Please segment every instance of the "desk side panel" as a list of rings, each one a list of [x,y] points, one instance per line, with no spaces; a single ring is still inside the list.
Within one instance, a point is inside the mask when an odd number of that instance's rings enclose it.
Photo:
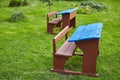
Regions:
[[[70,20],[74,18],[75,16],[76,18],[76,11],[75,11],[71,13],[70,16]]]

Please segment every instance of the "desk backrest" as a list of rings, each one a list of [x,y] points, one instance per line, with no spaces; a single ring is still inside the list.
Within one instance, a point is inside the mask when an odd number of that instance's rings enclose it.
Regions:
[[[69,26],[66,26],[64,29],[53,38],[53,54],[57,53],[56,52],[56,45],[65,35],[67,41],[68,36],[68,33],[70,29]]]
[[[53,41],[55,44],[59,42],[57,41],[59,41],[66,35],[67,36],[66,39],[68,38],[68,33],[70,29],[69,26],[66,26],[63,30],[54,37]]]
[[[56,11],[54,11],[49,13],[48,12],[47,17],[51,17],[57,14],[59,12]]]
[[[52,11],[54,12],[51,12],[47,14],[47,25],[49,21],[50,16],[51,17],[53,17],[57,18],[57,13],[59,12],[56,11]]]
[[[99,39],[101,35],[102,29],[102,25],[104,24],[100,23],[92,23],[94,24],[83,25],[78,27],[72,36],[70,37],[69,42],[76,42],[82,40],[86,40]]]

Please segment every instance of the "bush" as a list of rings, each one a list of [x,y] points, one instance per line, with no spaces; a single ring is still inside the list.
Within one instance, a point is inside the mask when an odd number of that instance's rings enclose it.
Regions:
[[[49,0],[39,0],[44,3],[45,2],[51,1]]]
[[[98,10],[98,11],[107,9],[107,8],[104,4],[100,3],[95,3],[92,1],[85,1],[81,3],[81,6],[89,6],[94,9]]]
[[[10,7],[13,7],[24,6],[28,4],[27,0],[22,1],[24,0],[11,0],[9,4]]]
[[[92,8],[89,6],[82,6],[78,8],[77,7],[77,11],[78,15],[79,13],[86,14],[91,14],[92,12]]]
[[[10,17],[9,21],[12,22],[23,21],[25,17],[23,13],[21,12],[17,12],[15,13]]]

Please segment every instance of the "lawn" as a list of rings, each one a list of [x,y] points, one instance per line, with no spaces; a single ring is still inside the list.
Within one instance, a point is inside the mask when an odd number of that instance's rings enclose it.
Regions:
[[[43,3],[38,0],[27,0],[29,1],[29,5],[28,6],[16,7],[8,7],[9,1],[11,0],[1,0],[0,3],[0,80],[120,80],[120,28],[120,8],[119,6],[120,0],[92,0],[96,2],[101,2],[107,5],[109,10],[105,11],[95,12],[94,13],[85,15],[86,14],[77,14],[77,20],[76,24],[77,26],[96,22],[101,22],[103,23],[103,27],[102,34],[100,41],[100,54],[97,61],[97,72],[101,75],[98,77],[92,77],[77,75],[62,75],[57,73],[51,72],[50,73],[50,69],[54,66],[52,66],[53,55],[52,50],[52,40],[55,35],[56,34],[50,34],[46,32],[46,15],[48,12],[48,8],[47,3]],[[66,9],[73,8],[73,5],[76,4],[80,3],[80,0],[79,2],[71,1],[72,2],[66,1],[54,1],[52,6],[51,7],[51,11],[61,11]],[[76,70],[80,70],[81,68],[81,57],[77,57],[75,56],[68,61],[66,67],[67,69]],[[13,13],[20,11],[24,13],[26,17],[24,21],[16,22],[9,22],[8,20]],[[75,29],[71,30],[71,34],[73,33]]]

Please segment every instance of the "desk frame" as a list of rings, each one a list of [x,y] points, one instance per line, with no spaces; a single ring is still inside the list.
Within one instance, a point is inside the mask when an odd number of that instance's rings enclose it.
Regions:
[[[75,43],[79,49],[81,49],[83,51],[82,60],[82,71],[81,72],[77,71],[66,70],[64,69],[64,65],[58,65],[59,69],[60,70],[56,69],[52,70],[52,71],[57,72],[64,74],[80,75],[85,75],[90,76],[97,77],[100,75],[96,73],[96,68],[97,58],[99,54],[99,39],[95,39],[97,40],[86,40],[75,42]],[[65,61],[67,60],[62,59],[62,61],[66,62]],[[62,63],[64,64],[66,63]]]

